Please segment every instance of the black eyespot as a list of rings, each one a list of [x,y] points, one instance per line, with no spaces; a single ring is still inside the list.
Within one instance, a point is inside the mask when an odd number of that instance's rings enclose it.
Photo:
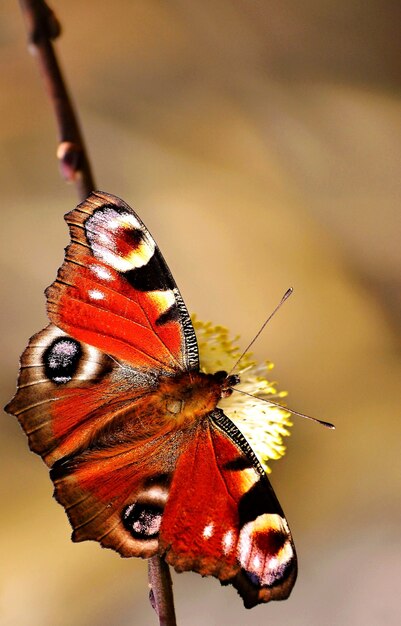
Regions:
[[[80,343],[69,337],[58,337],[48,346],[43,355],[43,360],[46,377],[56,383],[61,384],[69,382],[74,375],[79,365],[80,360],[82,356],[82,349]]]
[[[135,538],[143,540],[153,539],[158,535],[162,519],[163,510],[162,507],[153,504],[145,503],[135,503],[126,507],[122,515],[122,521],[124,526],[131,534]]]

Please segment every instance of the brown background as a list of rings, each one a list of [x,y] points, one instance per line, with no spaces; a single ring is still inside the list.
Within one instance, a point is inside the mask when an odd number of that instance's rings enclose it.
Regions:
[[[65,31],[57,47],[79,107],[99,187],[121,196],[138,210],[161,246],[190,310],[240,333],[245,344],[290,284],[296,292],[255,345],[256,356],[273,360],[281,387],[290,390],[291,406],[336,423],[336,433],[296,419],[286,458],[274,467],[273,482],[292,527],[300,558],[300,577],[289,601],[244,611],[235,591],[191,573],[174,577],[179,625],[223,625],[370,626],[399,624],[400,542],[400,323],[401,316],[400,235],[400,3],[374,0],[284,0],[273,2],[250,0],[116,0],[104,2],[70,0],[54,2]],[[147,601],[146,564],[139,560],[125,561],[93,544],[72,545],[65,513],[51,498],[52,488],[40,459],[30,453],[16,420],[5,415],[1,425],[0,623],[9,626],[151,625],[156,622]],[[74,189],[61,183],[55,161],[55,125],[33,60],[26,53],[23,23],[16,2],[3,0],[0,10],[0,143],[2,322],[2,404],[13,394],[18,358],[29,336],[45,325],[43,289],[53,280],[68,239],[62,215],[76,204]]]

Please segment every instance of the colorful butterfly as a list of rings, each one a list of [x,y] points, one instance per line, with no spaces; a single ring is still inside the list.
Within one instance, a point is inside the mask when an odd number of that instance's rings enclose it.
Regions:
[[[49,467],[57,501],[64,506],[73,528],[72,541],[95,540],[127,557],[161,555],[178,571],[190,570],[217,577],[224,584],[233,583],[248,608],[262,602],[287,598],[296,580],[297,566],[295,550],[284,514],[262,467],[244,436],[217,405],[220,399],[231,394],[240,377],[220,371],[212,375],[200,372],[197,340],[188,312],[171,274],[153,238],[135,212],[121,199],[98,191],[66,216],[72,238],[55,282],[46,290],[48,315],[52,323],[32,338],[22,357],[17,393],[6,409],[17,417],[28,437],[30,447]]]

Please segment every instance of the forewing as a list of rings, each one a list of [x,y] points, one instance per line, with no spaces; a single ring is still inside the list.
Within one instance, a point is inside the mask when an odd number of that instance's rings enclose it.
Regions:
[[[223,584],[232,583],[243,598],[245,606],[249,608],[261,602],[287,598],[296,579],[297,565],[295,551],[288,525],[271,485],[246,441],[233,424],[217,409],[213,414],[214,418],[200,426],[194,438],[180,457],[174,476],[160,531],[160,550],[166,554],[166,559],[177,571],[192,570],[204,575],[212,575],[220,579]]]
[[[185,305],[169,270],[154,240],[135,212],[125,202],[114,196],[101,192],[95,192],[65,217],[71,231],[71,243],[67,248],[64,262],[55,281],[47,290],[48,312],[51,321],[71,336],[137,368],[141,367],[167,372],[175,372],[198,368],[198,354],[195,334]]]

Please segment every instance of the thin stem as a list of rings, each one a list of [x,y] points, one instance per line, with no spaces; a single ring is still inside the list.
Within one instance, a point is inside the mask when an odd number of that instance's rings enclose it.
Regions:
[[[83,201],[95,187],[90,165],[83,139],[74,109],[51,41],[60,35],[61,28],[56,16],[43,0],[20,0],[20,4],[27,26],[29,49],[33,55],[37,58],[47,93],[53,108],[57,124],[59,144],[57,151],[61,172],[64,179],[75,184],[79,199]]]
[[[176,626],[176,620],[174,606],[174,602],[171,576],[168,565],[163,558],[156,556],[149,559],[148,564],[148,574],[150,590],[149,595],[151,604],[158,615],[160,626]]]
[[[33,55],[37,58],[47,93],[53,108],[57,124],[59,144],[57,151],[61,173],[65,180],[75,184],[79,200],[82,201],[95,189],[95,185],[87,152],[74,108],[71,101],[54,49],[52,41],[60,35],[61,29],[60,24],[52,10],[48,6],[44,0],[20,0],[20,4],[27,26],[29,48]],[[160,626],[176,626],[172,582],[168,565],[160,556],[149,559],[148,571],[150,590],[150,600],[158,616]]]

